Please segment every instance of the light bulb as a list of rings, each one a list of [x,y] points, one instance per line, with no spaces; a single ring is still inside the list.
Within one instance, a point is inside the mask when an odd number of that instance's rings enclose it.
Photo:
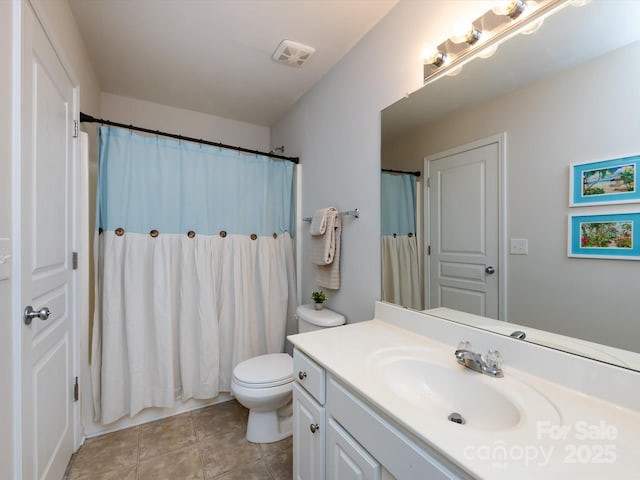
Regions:
[[[425,64],[430,64],[439,67],[443,65],[446,60],[446,55],[438,50],[437,48],[429,48],[423,52],[423,58]]]
[[[463,66],[461,65],[455,66],[457,67],[452,68],[446,72],[446,75],[452,77],[456,76],[462,72]]]
[[[525,35],[529,35],[534,33],[537,32],[544,22],[544,18],[541,18],[537,20],[530,23],[520,30],[520,34],[521,33]]]
[[[513,19],[517,18],[524,11],[526,7],[526,3],[522,0],[505,0],[500,2],[492,8],[493,13],[497,15],[502,15],[507,16]]]
[[[498,48],[498,44],[493,44],[495,45],[485,48],[478,53],[478,57],[484,59],[486,59],[490,57],[495,54]]]
[[[471,24],[459,24],[454,27],[450,40],[456,44],[466,43],[470,45],[475,44],[480,38],[481,32],[477,29]]]

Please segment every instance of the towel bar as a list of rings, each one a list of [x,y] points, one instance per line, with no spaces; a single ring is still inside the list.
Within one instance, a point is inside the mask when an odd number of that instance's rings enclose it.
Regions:
[[[343,211],[339,212],[340,217],[341,216],[352,216],[356,218],[359,218],[360,213],[360,209],[356,208],[357,209],[347,211]],[[312,217],[307,217],[303,218],[304,223],[305,222],[309,222],[310,223],[312,221]]]

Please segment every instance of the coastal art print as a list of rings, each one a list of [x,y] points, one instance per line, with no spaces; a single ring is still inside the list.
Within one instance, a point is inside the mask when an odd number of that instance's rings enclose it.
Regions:
[[[640,155],[604,161],[585,163],[575,163],[571,165],[570,174],[570,206],[586,206],[591,204],[640,203],[640,191],[637,185],[636,179],[640,163]]]
[[[592,215],[569,215],[569,235],[568,256],[573,257],[582,257],[595,258],[640,260],[640,239],[638,229],[640,225],[640,212],[627,213]]]

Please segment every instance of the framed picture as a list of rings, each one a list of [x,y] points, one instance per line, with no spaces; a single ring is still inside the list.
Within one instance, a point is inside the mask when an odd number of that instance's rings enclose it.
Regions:
[[[640,190],[637,185],[637,174],[640,168],[640,155],[615,159],[585,163],[575,163],[570,166],[570,207],[585,206],[592,204],[602,204],[633,203],[640,202]]]
[[[592,215],[569,215],[568,226],[568,257],[575,257],[615,259],[640,260],[640,212],[606,214]]]

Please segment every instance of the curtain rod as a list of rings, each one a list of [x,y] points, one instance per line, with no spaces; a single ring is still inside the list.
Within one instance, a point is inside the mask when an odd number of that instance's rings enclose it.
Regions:
[[[80,122],[87,123],[99,123],[105,125],[113,126],[146,133],[156,135],[202,144],[254,154],[290,161],[299,165],[299,157],[290,157],[236,146],[228,145],[222,143],[209,141],[165,132],[158,130],[153,130],[141,127],[119,123],[108,120],[95,118],[92,116],[80,112]]]
[[[421,177],[421,172],[419,171],[405,171],[389,169],[381,169],[383,173],[384,172],[393,173],[406,174],[413,175],[417,177]]]

